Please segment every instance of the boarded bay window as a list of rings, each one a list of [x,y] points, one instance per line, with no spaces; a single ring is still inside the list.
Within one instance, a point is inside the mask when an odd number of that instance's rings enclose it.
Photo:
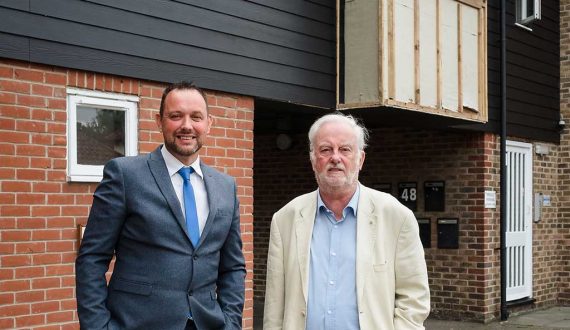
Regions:
[[[487,122],[487,0],[378,0],[356,1],[339,0],[339,33],[343,36],[338,46],[338,82],[337,108],[342,109],[387,106],[400,109],[417,111],[481,122]]]
[[[91,182],[99,182],[102,178],[104,164],[112,158],[137,154],[137,111],[138,97],[128,95],[90,91],[72,88],[67,88],[67,101],[68,121],[67,125],[68,139],[67,148],[68,152],[67,167],[67,173],[68,181]]]
[[[541,10],[540,12],[541,4],[541,0],[516,0],[516,22],[519,24],[527,24],[535,20],[540,20],[541,16]]]

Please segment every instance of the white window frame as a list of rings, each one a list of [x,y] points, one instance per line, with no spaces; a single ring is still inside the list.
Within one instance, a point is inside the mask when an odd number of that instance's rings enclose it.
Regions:
[[[67,111],[68,115],[67,126],[67,182],[101,182],[103,174],[103,165],[83,165],[77,163],[77,106],[89,106],[114,110],[126,111],[125,122],[125,153],[127,157],[138,154],[138,124],[137,113],[139,97],[130,95],[92,91],[73,88],[67,88]]]
[[[524,28],[528,28],[525,25],[532,22],[536,20],[541,20],[541,0],[516,0],[516,24]],[[533,15],[525,16],[523,18],[522,13],[526,13],[528,5],[530,2],[534,3],[534,11]]]

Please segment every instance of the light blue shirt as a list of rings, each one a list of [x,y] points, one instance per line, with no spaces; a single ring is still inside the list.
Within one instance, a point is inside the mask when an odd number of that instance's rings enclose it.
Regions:
[[[342,219],[337,221],[333,213],[324,204],[318,192],[317,208],[310,249],[310,259],[308,305],[306,329],[311,330],[359,330],[359,326],[356,287],[356,220],[359,195],[359,187],[343,211]]]

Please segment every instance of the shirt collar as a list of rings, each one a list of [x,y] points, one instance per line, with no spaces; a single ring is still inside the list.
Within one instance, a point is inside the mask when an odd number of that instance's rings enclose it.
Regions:
[[[185,165],[172,155],[167,149],[164,145],[161,148],[161,152],[168,170],[169,174],[171,177],[179,171],[183,167],[185,167]],[[197,174],[203,179],[203,174],[200,165],[200,159],[199,154],[195,161],[190,165]]]
[[[360,189],[360,184],[358,184],[355,192],[346,207],[344,208],[343,213],[343,219],[346,215],[347,209],[351,209],[355,217],[357,216],[358,203],[359,199]],[[328,209],[322,200],[321,196],[320,195],[320,190],[318,190],[317,193],[317,210],[321,211],[322,210],[328,210]]]

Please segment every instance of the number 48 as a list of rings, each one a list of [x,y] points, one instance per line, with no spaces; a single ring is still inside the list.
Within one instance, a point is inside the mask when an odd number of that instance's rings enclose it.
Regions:
[[[406,201],[415,201],[417,197],[416,194],[416,188],[404,188],[401,195],[401,200]]]

